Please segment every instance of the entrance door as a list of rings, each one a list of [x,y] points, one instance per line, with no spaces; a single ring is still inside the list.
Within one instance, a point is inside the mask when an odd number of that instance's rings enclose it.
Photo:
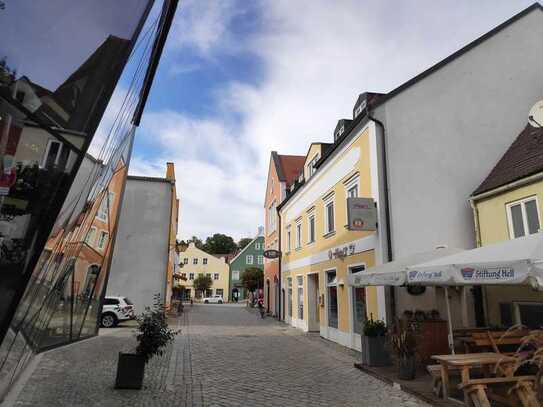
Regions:
[[[318,299],[319,295],[319,277],[317,273],[313,274],[309,274],[307,277],[308,303],[308,331],[320,331],[319,312],[319,303]]]

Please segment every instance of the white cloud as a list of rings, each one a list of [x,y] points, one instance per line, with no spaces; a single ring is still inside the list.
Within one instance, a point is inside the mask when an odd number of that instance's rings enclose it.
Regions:
[[[226,84],[216,94],[217,115],[213,119],[189,117],[185,114],[166,111],[145,115],[143,128],[138,135],[145,142],[158,144],[162,152],[152,164],[137,157],[131,169],[152,170],[156,162],[175,161],[181,202],[180,229],[182,237],[222,232],[239,237],[253,234],[263,221],[262,205],[270,150],[285,154],[304,154],[311,141],[332,141],[332,132],[338,119],[351,116],[352,107],[359,93],[366,91],[388,91],[445,57],[530,4],[531,0],[463,2],[437,2],[433,0],[420,0],[416,2],[377,1],[362,3],[357,0],[330,1],[326,0],[275,0],[261,2],[261,30],[242,39],[244,51],[253,53],[263,67],[262,80],[255,86],[243,77]],[[180,8],[181,16],[176,23],[172,41],[175,47],[192,47],[208,58],[217,58],[232,47],[235,38],[228,28],[232,18],[243,10],[234,7],[235,1],[204,2],[191,0],[183,3]],[[241,117],[241,122],[233,126],[231,117]]]

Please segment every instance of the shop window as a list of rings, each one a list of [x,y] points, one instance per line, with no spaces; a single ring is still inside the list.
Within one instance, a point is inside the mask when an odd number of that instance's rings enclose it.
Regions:
[[[287,295],[287,311],[288,316],[292,318],[292,278],[288,278],[287,281],[287,288],[288,286]]]
[[[328,305],[328,326],[334,328],[338,328],[338,309],[337,286],[337,280],[335,271],[328,271],[327,274],[327,283]]]
[[[303,309],[304,305],[303,288],[303,276],[297,276],[297,291],[298,313],[297,318],[301,320],[303,320]]]
[[[530,198],[524,199],[507,205],[507,211],[509,227],[510,238],[516,238],[531,234],[537,233],[540,228],[540,223],[537,198],[535,196]]]
[[[362,334],[362,329],[364,324],[366,320],[366,310],[365,287],[352,287],[352,303],[353,307],[352,311],[353,319],[353,332],[358,334]],[[352,274],[360,272],[365,270],[365,265],[360,265],[358,266],[354,266],[349,268],[349,273]]]

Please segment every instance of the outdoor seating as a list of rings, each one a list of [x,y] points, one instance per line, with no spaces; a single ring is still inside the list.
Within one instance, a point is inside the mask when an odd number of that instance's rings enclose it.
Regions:
[[[512,330],[510,331],[495,331],[475,332],[471,334],[471,339],[464,342],[465,344],[467,354],[475,349],[480,350],[491,350],[498,353],[513,355],[521,344],[523,340],[530,332],[526,330]]]

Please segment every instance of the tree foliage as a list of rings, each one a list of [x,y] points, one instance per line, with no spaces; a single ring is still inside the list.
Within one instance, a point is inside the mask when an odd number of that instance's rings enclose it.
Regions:
[[[203,250],[210,254],[221,254],[232,253],[237,250],[237,245],[232,237],[224,234],[216,233],[212,236],[208,237],[202,249]]]
[[[254,239],[248,238],[241,238],[238,243],[238,250],[242,250]]]
[[[192,236],[192,238],[187,241],[187,247],[189,243],[194,243],[197,248],[200,249],[205,250],[204,247],[205,246],[202,240],[200,239],[196,236]]]
[[[255,267],[251,267],[246,269],[241,275],[241,281],[244,287],[251,292],[252,292],[259,288],[263,288],[263,279],[264,281],[263,271],[260,269]]]
[[[212,281],[211,276],[207,275],[199,275],[194,279],[193,284],[195,290],[200,290],[203,294],[207,290],[212,286]]]

